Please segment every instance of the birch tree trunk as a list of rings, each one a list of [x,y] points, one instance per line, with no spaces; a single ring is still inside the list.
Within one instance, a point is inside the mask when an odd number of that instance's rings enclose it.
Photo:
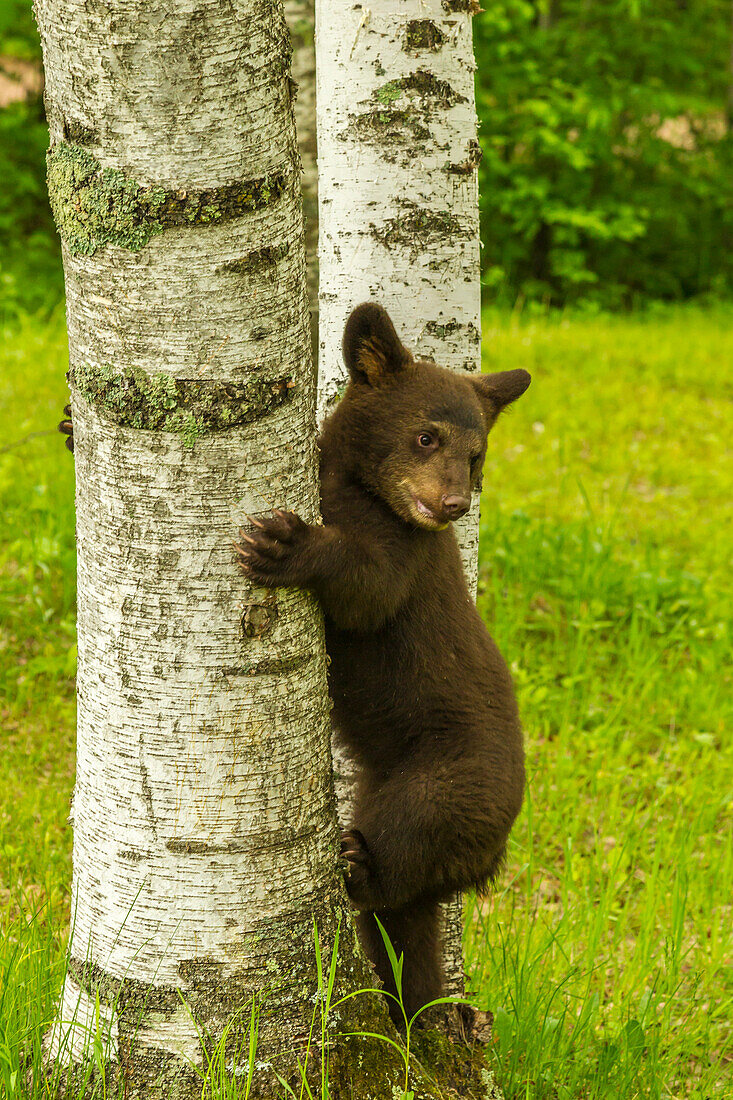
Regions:
[[[316,98],[314,24],[314,0],[284,0],[284,8],[292,45],[292,76],[298,88],[294,106],[297,139],[302,168],[302,187],[308,293],[315,359],[317,354],[318,310],[318,188],[316,154]]]
[[[50,130],[49,193],[63,242],[77,479],[79,701],[70,963],[48,1051],[52,1059],[82,1059],[96,1030],[110,1075],[123,1074],[127,1096],[200,1097],[201,1033],[215,1043],[232,1017],[231,1048],[246,1029],[253,994],[260,1008],[258,1074],[276,1095],[270,1064],[292,1068],[308,1037],[315,987],[314,918],[328,952],[339,916],[348,909],[337,865],[321,615],[313,599],[302,592],[252,590],[235,569],[231,541],[246,514],[284,505],[316,520],[318,496],[314,456],[314,381],[310,357],[298,162],[291,107],[288,34],[276,0],[186,1],[162,8],[137,0],[90,6],[83,0],[38,0]],[[343,948],[356,977],[369,978],[346,927]]]
[[[281,1096],[276,1069],[301,1090],[297,1062],[309,1057],[309,1077],[326,1065],[333,1099],[390,1096],[403,1071],[395,1050],[348,1037],[354,1032],[391,1030],[381,995],[353,998],[331,1016],[323,1050],[313,922],[317,923],[326,965],[340,926],[336,996],[374,984],[355,937],[338,861],[321,614],[313,598],[296,590],[253,590],[235,569],[231,540],[248,515],[282,505],[316,521],[315,425],[298,163],[292,112],[288,36],[280,0],[184,0],[161,9],[142,0],[37,0],[47,80],[49,195],[63,242],[77,482],[79,702],[69,965],[55,1024],[48,1038],[48,1060],[71,1074],[93,1049],[106,1094],[162,1100],[199,1100],[203,1087],[196,1071],[219,1043],[228,1075],[246,1077],[249,1013],[258,1016],[258,1043],[249,1099]],[[465,1096],[481,1096],[481,1069],[469,1059]],[[437,1095],[417,1066],[411,1075],[417,1098]]]
[[[345,320],[355,304],[371,299],[386,306],[404,343],[418,355],[448,368],[480,370],[480,304],[477,119],[475,111],[471,14],[475,7],[469,0],[373,0],[367,7],[340,0],[316,0],[317,115],[318,125],[320,314],[319,319],[319,417],[333,406],[347,379],[340,349]],[[460,901],[447,905],[444,962],[449,992],[460,994],[463,989]],[[475,594],[478,544],[478,493],[467,517],[460,523],[459,538],[470,588]],[[348,761],[335,750],[338,804],[347,803],[350,778]]]

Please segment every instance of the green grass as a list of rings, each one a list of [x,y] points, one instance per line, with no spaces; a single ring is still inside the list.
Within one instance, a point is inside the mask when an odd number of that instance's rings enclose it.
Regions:
[[[733,434],[733,310],[680,308],[630,317],[486,315],[485,368],[528,367],[534,385],[496,427],[484,482],[480,606],[514,671],[526,733],[530,795],[515,831],[499,893],[468,903],[466,945],[473,990],[496,1014],[493,1056],[508,1100],[549,1098],[722,1097],[732,1095],[730,970],[733,880],[730,828],[733,758],[726,739],[733,707],[730,653],[733,472],[729,442]],[[55,434],[0,452],[0,496],[2,509],[0,683],[3,729],[0,781],[0,1083],[8,1097],[25,1097],[17,1071],[20,1046],[36,1052],[58,988],[68,910],[71,835],[65,823],[73,777],[74,564],[72,460]],[[55,425],[66,398],[64,326],[60,313],[48,323],[26,319],[5,331],[0,354],[1,447]]]
[[[480,607],[514,669],[526,732],[530,798],[513,838],[504,888],[491,901],[469,903],[468,957],[474,985],[496,1013],[497,1063],[508,1095],[520,1097],[706,1097],[733,1093],[724,1047],[731,1028],[731,994],[723,970],[730,955],[733,889],[729,812],[733,795],[733,761],[726,737],[733,708],[730,655],[733,470],[728,446],[733,429],[733,313],[685,309],[638,317],[485,318],[485,367],[526,366],[534,384],[496,433],[484,484]]]

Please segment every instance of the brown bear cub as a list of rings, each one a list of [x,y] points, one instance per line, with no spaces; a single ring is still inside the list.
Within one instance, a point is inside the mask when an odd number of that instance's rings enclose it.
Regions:
[[[309,526],[290,512],[253,520],[255,531],[242,533],[237,555],[248,578],[262,586],[297,586],[312,589],[324,608],[334,724],[360,772],[351,828],[341,837],[348,893],[357,909],[361,940],[388,992],[396,991],[391,968],[374,916],[380,920],[403,964],[403,998],[408,1017],[441,993],[439,903],[467,887],[484,888],[500,868],[508,835],[522,803],[524,780],[522,736],[510,673],[470,599],[451,522],[466,514],[484,462],[487,436],[501,410],[525,391],[531,379],[523,369],[470,378],[415,359],[402,345],[385,310],[367,303],[354,310],[346,326],[342,349],[351,380],[342,399],[325,424],[320,440],[322,526]],[[400,1009],[390,1000],[393,1017],[400,1022]]]

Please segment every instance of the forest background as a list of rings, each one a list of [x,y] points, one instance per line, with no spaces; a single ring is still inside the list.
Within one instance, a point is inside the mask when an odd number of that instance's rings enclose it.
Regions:
[[[528,367],[534,378],[532,390],[496,430],[483,494],[479,606],[513,669],[527,735],[530,786],[501,889],[490,901],[467,900],[466,958],[473,990],[495,1013],[494,1058],[507,1097],[714,1097],[732,1094],[730,972],[733,878],[730,826],[733,768],[729,737],[733,695],[730,670],[733,392],[733,37],[731,0],[493,0],[474,21],[480,130],[484,368]],[[68,914],[71,833],[66,824],[74,767],[75,576],[73,464],[52,430],[66,399],[62,269],[45,189],[46,131],[39,73],[40,51],[29,0],[0,0],[0,520],[2,527],[0,606],[0,1092],[20,1097],[19,1051],[41,1040],[59,987]]]
[[[683,300],[702,295],[725,297],[733,288],[733,120],[732,21],[730,0],[493,0],[475,22],[478,108],[483,159],[480,167],[484,286],[488,300],[512,304],[520,296],[557,305],[582,302],[614,308],[656,299]],[[46,128],[39,94],[5,106],[0,115],[0,155],[3,159],[3,185],[0,195],[0,271],[4,300],[32,309],[60,297],[62,285],[58,246],[45,196]],[[38,92],[32,73],[23,63],[40,64],[40,47],[29,0],[2,0],[0,7],[0,75],[5,71],[4,88],[17,72]]]

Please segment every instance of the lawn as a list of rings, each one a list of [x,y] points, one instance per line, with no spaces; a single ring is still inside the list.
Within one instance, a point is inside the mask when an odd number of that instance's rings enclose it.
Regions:
[[[509,1100],[549,1098],[721,1097],[733,1095],[730,1048],[733,869],[730,822],[733,758],[726,736],[733,708],[730,657],[733,490],[733,309],[687,307],[623,316],[487,314],[484,320],[484,368],[528,367],[534,378],[529,392],[496,426],[484,481],[479,605],[515,674],[526,733],[530,786],[500,889],[492,898],[467,901],[466,955],[473,991],[495,1013],[495,1070]],[[4,750],[0,758],[0,1085],[9,1098],[25,1096],[18,1071],[18,1046],[37,1046],[58,985],[68,910],[71,835],[66,823],[73,780],[74,566],[73,463],[58,435],[30,435],[54,427],[66,398],[64,318],[58,313],[48,322],[29,319],[6,326],[0,350],[0,401],[6,417],[0,448],[0,497],[2,510],[0,679]]]

